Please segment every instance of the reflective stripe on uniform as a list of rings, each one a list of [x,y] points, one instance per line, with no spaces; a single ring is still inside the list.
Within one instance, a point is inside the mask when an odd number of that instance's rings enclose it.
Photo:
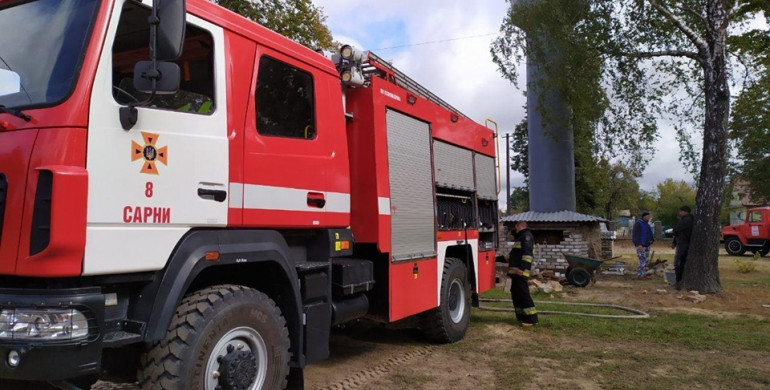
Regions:
[[[530,277],[530,273],[527,271],[523,271],[522,276],[526,277]]]
[[[533,257],[528,255],[524,255],[522,258],[523,261],[528,263],[532,263],[533,261]]]
[[[521,249],[522,247],[522,246],[521,242],[516,242],[513,244],[513,248],[517,249]]]
[[[536,308],[535,307],[531,307],[529,308],[525,308],[521,310],[527,315],[533,315],[537,314]]]

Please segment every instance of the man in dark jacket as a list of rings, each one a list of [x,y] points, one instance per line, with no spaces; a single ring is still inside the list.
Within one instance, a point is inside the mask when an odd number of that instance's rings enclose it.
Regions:
[[[637,270],[637,279],[645,276],[647,269],[647,263],[650,253],[650,247],[654,241],[654,236],[649,223],[651,216],[649,212],[643,211],[641,217],[635,222],[632,233],[632,242],[636,249],[637,256],[639,261],[639,266]]]
[[[679,213],[680,220],[678,224],[673,230],[676,252],[675,256],[676,286],[678,290],[683,274],[683,272],[688,253],[693,226],[693,218],[690,207],[685,205],[680,208]]]
[[[537,312],[529,290],[528,282],[534,257],[534,238],[527,226],[526,222],[520,221],[515,223],[515,238],[514,245],[509,255],[509,266],[507,274],[511,279],[511,294],[515,310],[517,320],[525,327],[532,326],[538,322]]]

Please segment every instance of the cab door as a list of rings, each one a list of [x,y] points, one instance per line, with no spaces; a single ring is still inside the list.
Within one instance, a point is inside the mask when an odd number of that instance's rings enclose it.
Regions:
[[[245,225],[297,228],[314,227],[343,227],[349,225],[350,201],[349,173],[340,87],[338,79],[301,61],[259,45],[244,133],[243,204],[243,221]]]
[[[227,225],[228,167],[227,109],[225,78],[224,32],[221,28],[189,14],[183,54],[176,62],[181,70],[181,89],[175,94],[157,96],[150,105],[138,108],[138,122],[130,131],[122,130],[118,109],[132,101],[140,101],[148,97],[132,87],[133,65],[148,56],[150,0],[143,3],[116,0],[94,83],[90,106],[87,161],[89,179],[87,244],[83,270],[85,274],[98,274],[160,270],[183,235],[192,227],[217,227]]]
[[[745,229],[744,234],[749,240],[756,239],[768,239],[768,234],[767,230],[768,224],[767,219],[763,210],[754,210],[749,212],[747,219],[748,223],[744,225]]]

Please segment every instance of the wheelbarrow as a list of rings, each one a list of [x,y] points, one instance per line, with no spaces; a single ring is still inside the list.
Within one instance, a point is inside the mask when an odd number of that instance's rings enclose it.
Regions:
[[[594,276],[596,271],[604,261],[600,260],[592,259],[574,255],[564,254],[568,264],[566,272],[567,281],[571,284],[577,287],[584,287],[594,280]]]

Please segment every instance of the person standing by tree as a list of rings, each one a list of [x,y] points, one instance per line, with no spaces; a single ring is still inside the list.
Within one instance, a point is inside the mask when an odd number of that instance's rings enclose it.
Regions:
[[[693,218],[690,207],[685,205],[679,208],[679,216],[680,220],[677,226],[673,229],[674,239],[674,244],[676,249],[675,260],[676,281],[675,288],[680,289],[685,264],[687,259],[693,226]]]
[[[632,242],[635,247],[639,262],[639,265],[637,271],[637,278],[641,278],[646,275],[647,263],[650,253],[650,247],[654,241],[653,233],[649,223],[651,216],[648,211],[643,211],[640,218],[635,221],[632,233]]]
[[[534,238],[525,221],[517,221],[514,226],[515,228],[515,239],[513,247],[509,255],[509,266],[507,274],[511,279],[511,294],[515,310],[516,317],[522,326],[528,327],[535,325],[538,321],[536,309],[529,290],[528,281],[534,256]]]

